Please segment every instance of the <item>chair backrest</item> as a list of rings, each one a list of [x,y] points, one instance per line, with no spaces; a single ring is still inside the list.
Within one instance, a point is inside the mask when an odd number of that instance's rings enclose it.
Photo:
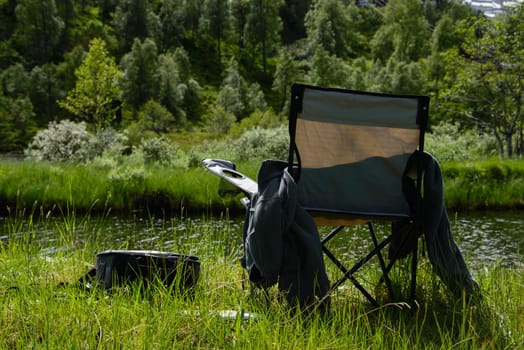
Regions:
[[[317,87],[299,84],[295,84],[292,89],[292,97],[289,124],[291,142],[289,161],[298,171],[294,172],[299,194],[299,203],[314,215],[348,215],[357,217],[393,219],[412,216],[411,210],[402,190],[402,179],[409,157],[417,150],[423,151],[424,133],[427,125],[429,98],[425,96],[383,94]]]

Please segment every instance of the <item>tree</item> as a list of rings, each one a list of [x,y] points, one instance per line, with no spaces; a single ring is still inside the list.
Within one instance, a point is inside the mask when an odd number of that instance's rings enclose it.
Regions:
[[[34,116],[33,107],[31,101],[26,97],[8,97],[0,95],[0,152],[4,153],[9,152],[22,152],[25,147],[36,130],[36,126],[33,120]]]
[[[120,0],[116,8],[114,17],[116,30],[121,41],[121,47],[126,53],[134,43],[135,38],[143,39],[155,37],[160,28],[160,23],[158,18],[152,10],[151,5],[149,0]]]
[[[158,134],[165,133],[169,131],[175,120],[173,115],[163,106],[154,100],[150,100],[144,104],[139,113],[139,124],[143,130],[149,130],[154,132]]]
[[[239,72],[237,60],[231,59],[224,78],[218,95],[215,104],[226,112],[234,116],[238,121],[249,114],[260,105],[265,103],[264,99],[260,95],[262,92],[259,85],[249,85]]]
[[[247,20],[247,16],[249,9],[249,0],[231,0],[230,7],[231,16],[233,36],[235,36],[238,44],[238,46],[241,51],[244,49],[245,33],[245,29]]]
[[[290,44],[297,40],[307,37],[304,22],[305,16],[309,9],[311,4],[311,0],[285,0],[285,6],[281,7],[280,13],[283,23],[283,31],[282,36],[284,44]]]
[[[86,5],[74,7],[74,12],[67,26],[67,44],[66,49],[70,49],[75,46],[79,46],[88,47],[89,41],[95,38],[102,38],[107,43],[109,52],[118,47],[115,35],[114,28],[109,26],[108,22],[104,22],[104,16],[101,14],[102,10],[94,6]]]
[[[340,58],[334,55],[330,55],[328,51],[319,46],[315,51],[312,61],[310,76],[311,83],[317,85],[338,87],[342,88],[346,88],[347,86],[350,73],[349,68],[345,62]]]
[[[161,27],[161,32],[160,39],[158,43],[161,52],[177,47],[186,35],[186,31],[183,20],[182,11],[177,6],[178,0],[164,0],[158,14]]]
[[[212,133],[216,135],[223,135],[228,133],[236,119],[234,115],[227,111],[219,105],[215,105],[203,116],[203,120],[207,130]]]
[[[158,82],[159,86],[158,101],[173,115],[177,116],[178,121],[185,124],[185,113],[182,108],[183,96],[184,88],[183,88],[175,58],[173,53],[166,53],[168,54],[159,55],[158,60]]]
[[[122,78],[122,89],[124,102],[131,107],[135,113],[139,110],[141,106],[149,100],[157,98],[159,84],[158,83],[158,63],[157,48],[155,42],[149,38],[141,42],[137,37],[134,42],[131,51],[122,58],[120,65],[124,74]]]
[[[396,62],[390,61],[387,68],[389,72],[390,80],[390,86],[388,86],[382,91],[386,92],[406,94],[411,94],[424,93],[424,76],[422,66],[417,62]]]
[[[12,0],[5,0],[0,2],[0,42],[7,40],[11,37],[15,29],[16,23],[15,9],[18,1]]]
[[[429,80],[433,82],[432,87],[431,87],[438,100],[439,96],[441,81],[446,73],[446,68],[444,56],[447,52],[455,47],[460,43],[457,32],[454,28],[455,26],[451,16],[444,14],[437,23],[431,37],[430,43],[431,49],[431,53],[427,58],[427,64]]]
[[[292,83],[298,80],[299,75],[302,73],[298,63],[294,58],[289,47],[282,47],[280,50],[276,68],[274,76],[272,89],[276,92],[278,97],[280,97],[280,111],[288,112],[289,97]]]
[[[524,91],[524,64],[522,60],[524,56],[524,7],[519,6],[509,14],[490,20],[479,18],[473,27],[468,27],[467,41],[462,49],[464,53],[454,64],[459,65],[459,69],[454,70],[456,81],[449,95],[453,100],[458,101],[466,106],[466,115],[482,126],[491,130],[497,140],[500,154],[509,157],[523,154],[523,132],[524,118],[523,113]]]
[[[351,56],[355,56],[355,51],[354,46],[358,46],[357,42],[360,41],[357,28],[353,25],[353,19],[349,16],[352,4],[347,9],[342,0],[316,0],[307,14],[305,20],[305,25],[308,36],[308,40],[311,44],[313,53],[319,45],[324,50],[330,55],[346,58]]]
[[[415,61],[423,57],[427,54],[429,33],[429,24],[425,18],[421,0],[390,0],[384,10],[384,23],[375,34],[371,44],[375,59],[379,59],[385,62],[391,58],[396,61],[404,61],[406,62]]]
[[[46,63],[46,64],[32,67],[29,76],[30,85],[29,94],[39,125],[43,125],[55,117],[58,109],[57,100],[62,97],[59,90],[59,84],[57,78],[57,66],[51,63]]]
[[[196,41],[199,36],[199,24],[200,18],[202,11],[202,0],[173,0],[173,9],[176,11],[172,14],[177,17],[176,18],[180,20],[185,31],[185,38],[191,38]]]
[[[181,107],[184,112],[184,118],[194,120],[198,120],[203,110],[200,93],[201,88],[199,82],[192,78],[191,64],[188,52],[181,47],[175,50],[173,56],[180,81],[178,88],[182,97],[182,103]]]
[[[221,59],[221,42],[228,32],[229,14],[229,0],[205,0],[203,4],[203,11],[200,20],[200,24],[210,36],[216,40],[216,47],[219,63]]]
[[[81,46],[77,46],[70,51],[64,54],[64,60],[57,65],[57,76],[59,93],[62,97],[67,95],[68,92],[74,88],[76,83],[75,72],[84,60],[87,54]]]
[[[279,34],[282,28],[282,23],[279,15],[279,11],[283,4],[283,0],[252,0],[249,7],[249,11],[246,18],[246,24],[245,31],[247,40],[254,51],[260,51],[262,59],[263,72],[267,73],[267,59],[270,51],[276,47],[275,43],[280,42]]]
[[[30,65],[41,65],[56,57],[58,51],[55,50],[60,42],[62,32],[64,25],[63,21],[59,16],[56,5],[54,0],[19,0],[15,10],[16,20],[16,28],[13,37],[17,47]]]
[[[104,41],[95,37],[90,43],[88,52],[84,60],[75,72],[75,75],[77,79],[75,88],[71,90],[65,100],[59,101],[59,105],[80,119],[91,123],[95,123],[97,127],[102,128],[111,124],[116,118],[118,110],[118,106],[121,90],[119,84],[122,74],[113,59],[107,51]]]

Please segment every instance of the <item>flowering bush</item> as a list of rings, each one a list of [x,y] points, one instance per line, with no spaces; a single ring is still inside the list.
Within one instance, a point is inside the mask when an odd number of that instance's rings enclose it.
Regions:
[[[89,158],[90,142],[91,137],[86,128],[86,122],[77,123],[67,120],[63,120],[59,122],[51,122],[47,129],[38,131],[25,151],[26,158],[39,161],[53,161],[62,162],[66,161],[81,162],[85,161]]]

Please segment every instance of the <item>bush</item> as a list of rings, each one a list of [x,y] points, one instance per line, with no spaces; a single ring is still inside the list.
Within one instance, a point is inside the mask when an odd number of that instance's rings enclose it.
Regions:
[[[227,134],[236,120],[236,117],[231,113],[219,106],[215,106],[206,114],[202,118],[205,125],[207,131],[217,135]]]
[[[138,148],[143,154],[145,164],[157,164],[167,166],[187,167],[187,163],[186,156],[184,152],[178,148],[175,144],[170,142],[163,137],[152,138],[144,139]]]
[[[59,123],[53,122],[49,123],[48,128],[37,132],[29,146],[25,151],[26,158],[38,161],[54,161],[63,162],[67,161],[78,162],[82,162],[88,160],[89,156],[90,142],[91,137],[87,130],[84,122],[77,123],[67,120],[63,120]]]
[[[277,159],[286,160],[288,156],[289,140],[288,131],[287,127],[282,126],[277,128],[267,129],[256,127],[250,130],[244,131],[239,138],[230,138],[218,141],[214,141],[204,144],[202,148],[196,150],[192,150],[189,160],[191,164],[199,164],[199,160],[203,158],[211,158],[226,159],[235,162],[255,161],[256,162],[265,159]]]
[[[126,141],[125,136],[116,132],[114,129],[110,128],[103,129],[94,135],[87,130],[85,122],[76,123],[68,120],[63,120],[59,122],[51,122],[47,129],[41,130],[37,133],[25,151],[25,155],[27,159],[39,161],[74,162],[85,162],[93,159],[101,155],[107,150],[113,148],[122,150]]]
[[[281,115],[277,115],[273,110],[270,108],[263,111],[256,109],[249,117],[243,119],[239,122],[234,124],[231,129],[230,134],[234,137],[240,137],[243,132],[253,128],[258,127],[266,129],[275,128],[279,127],[285,124]]]
[[[98,132],[93,136],[91,138],[89,142],[89,159],[93,159],[98,156],[102,155],[106,150],[111,148],[116,149],[123,151],[127,142],[127,137],[124,135],[115,131],[113,128],[109,127]]]
[[[441,161],[458,161],[486,159],[497,155],[496,142],[493,136],[470,129],[461,129],[459,125],[455,123],[447,123],[443,122],[433,127],[431,133],[426,134],[425,149]]]
[[[233,146],[236,159],[243,161],[261,159],[287,159],[289,146],[288,130],[284,127],[269,129],[264,129],[256,127],[243,133],[240,138],[234,141]]]

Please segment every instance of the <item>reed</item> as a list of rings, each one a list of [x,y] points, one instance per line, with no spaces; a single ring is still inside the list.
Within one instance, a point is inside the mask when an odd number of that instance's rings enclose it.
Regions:
[[[349,285],[332,295],[332,309],[328,316],[294,313],[279,297],[273,288],[266,294],[248,287],[244,282],[245,275],[238,261],[241,252],[239,247],[230,241],[236,229],[210,218],[189,226],[185,241],[173,240],[173,248],[184,254],[191,253],[201,257],[202,273],[193,294],[174,293],[160,285],[153,284],[145,294],[136,286],[119,289],[110,294],[99,288],[83,289],[73,282],[87,270],[86,264],[93,263],[99,249],[96,240],[78,242],[79,229],[97,234],[97,224],[88,216],[81,216],[72,211],[60,221],[49,223],[57,233],[57,241],[52,244],[37,241],[32,221],[21,223],[15,212],[4,224],[0,246],[0,349],[25,348],[78,348],[101,349],[125,348],[142,349],[232,348],[253,349],[392,349],[440,349],[444,348],[473,349],[517,349],[524,341],[523,305],[524,265],[521,260],[512,267],[488,266],[477,275],[483,295],[483,300],[474,305],[450,298],[431,272],[427,262],[423,258],[419,275],[418,303],[412,305],[393,301],[374,309]],[[250,312],[246,320],[231,312]],[[377,276],[370,272],[359,277],[372,280]],[[49,220],[35,212],[35,220]],[[397,284],[402,283],[402,278],[393,280]]]

